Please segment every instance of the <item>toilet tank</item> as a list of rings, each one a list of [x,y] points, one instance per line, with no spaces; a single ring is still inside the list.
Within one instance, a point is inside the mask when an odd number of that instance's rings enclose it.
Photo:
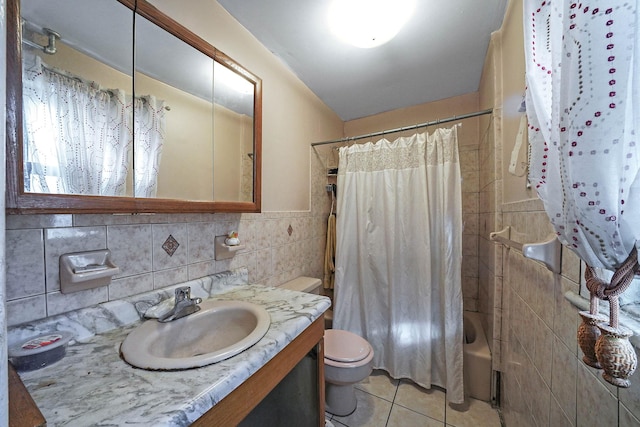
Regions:
[[[277,287],[319,295],[321,286],[322,283],[320,279],[310,277],[300,276],[300,277],[284,283]]]

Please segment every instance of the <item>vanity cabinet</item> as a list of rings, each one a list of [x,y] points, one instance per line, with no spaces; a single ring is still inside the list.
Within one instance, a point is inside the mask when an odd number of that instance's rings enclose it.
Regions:
[[[317,415],[318,427],[324,426],[324,349],[323,345],[324,325],[324,315],[317,319],[302,333],[260,369],[191,425],[198,427],[225,426],[232,426],[240,424],[248,415],[251,419],[251,412],[290,374],[298,365],[311,363],[305,359],[310,353],[315,354],[316,373],[317,401],[307,403],[313,406],[317,405]],[[284,405],[301,405],[294,398],[286,402],[282,401],[277,403]],[[268,426],[264,422],[261,426]]]
[[[300,421],[297,425],[320,427],[324,424],[324,312],[331,306],[327,297],[256,285],[240,283],[246,281],[246,268],[224,274],[219,274],[185,283],[209,293],[209,297],[224,300],[250,301],[266,307],[271,317],[271,324],[265,336],[250,348],[228,359],[198,368],[175,371],[148,371],[127,365],[118,350],[138,320],[130,313],[137,313],[166,298],[166,291],[158,290],[121,300],[118,304],[108,303],[59,316],[44,319],[10,329],[8,342],[17,342],[23,332],[33,336],[56,330],[86,330],[88,335],[79,336],[80,341],[70,346],[62,360],[38,370],[20,372],[20,378],[49,425],[90,425],[217,426],[256,425],[289,425],[287,415],[292,414]]]

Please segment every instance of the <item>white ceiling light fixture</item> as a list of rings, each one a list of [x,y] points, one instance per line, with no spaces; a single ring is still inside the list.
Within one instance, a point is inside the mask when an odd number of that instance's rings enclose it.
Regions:
[[[333,0],[329,9],[329,25],[332,32],[346,43],[362,48],[370,48],[382,45],[395,37],[411,16],[415,8],[415,0]]]

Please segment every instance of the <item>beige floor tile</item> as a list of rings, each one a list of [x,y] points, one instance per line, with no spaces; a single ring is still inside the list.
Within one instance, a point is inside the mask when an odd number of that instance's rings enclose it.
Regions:
[[[386,427],[444,427],[444,422],[433,419],[398,405],[394,404],[392,408],[388,423],[387,423]]]
[[[342,417],[334,416],[331,421],[335,424],[337,422],[350,427],[360,427],[364,426],[373,427],[380,427],[386,425],[391,409],[392,403],[386,400],[356,389],[357,407],[354,413],[346,417]]]
[[[393,402],[399,381],[390,377],[385,371],[379,370],[374,370],[370,376],[361,382],[355,385],[355,388],[384,399]]]
[[[449,425],[459,427],[500,427],[500,421],[497,411],[491,407],[489,403],[473,399],[468,399],[468,402],[463,405],[456,405],[455,409],[450,405],[446,406],[445,422]]]
[[[445,393],[439,389],[433,388],[429,390],[420,387],[409,381],[404,380],[400,382],[394,403],[439,421],[445,421]]]

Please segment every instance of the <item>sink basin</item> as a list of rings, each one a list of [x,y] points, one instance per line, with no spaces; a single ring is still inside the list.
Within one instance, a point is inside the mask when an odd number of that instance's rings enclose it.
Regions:
[[[201,310],[195,313],[168,323],[161,323],[156,320],[148,320],[129,333],[121,345],[121,354],[128,363],[137,367],[150,370],[174,370],[195,368],[218,362],[233,356],[247,349],[261,339],[269,328],[271,319],[264,307],[246,301],[224,301],[208,300],[200,304]]]

